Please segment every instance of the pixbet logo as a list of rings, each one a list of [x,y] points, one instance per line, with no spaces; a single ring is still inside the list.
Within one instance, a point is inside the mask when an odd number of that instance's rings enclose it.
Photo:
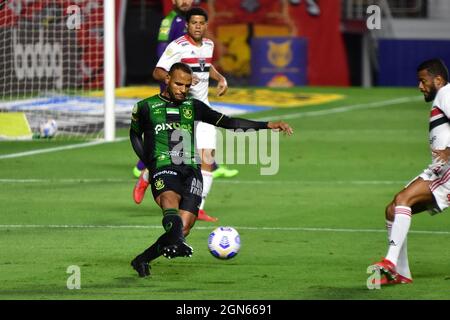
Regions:
[[[43,79],[41,78],[53,79],[55,87],[59,89],[62,88],[63,80],[63,57],[61,45],[58,43],[53,43],[45,42],[43,29],[39,29],[39,36],[36,42],[24,44],[20,43],[17,29],[13,29],[14,58],[14,68],[16,76],[18,80],[30,79]]]
[[[192,127],[190,124],[170,123],[162,123],[155,126],[155,134],[157,135],[160,131],[173,130],[180,130],[180,129],[188,131],[190,133],[192,133]]]

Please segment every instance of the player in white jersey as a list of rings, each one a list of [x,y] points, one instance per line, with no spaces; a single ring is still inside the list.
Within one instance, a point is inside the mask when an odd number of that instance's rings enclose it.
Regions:
[[[448,71],[443,61],[439,59],[432,59],[421,63],[417,69],[419,88],[423,94],[426,102],[433,101],[431,110],[429,130],[431,156],[432,160],[430,165],[419,175],[415,178],[401,191],[395,195],[394,200],[386,207],[386,224],[388,232],[389,246],[386,257],[372,266],[374,272],[380,272],[381,278],[376,284],[391,284],[412,283],[412,278],[407,257],[407,236],[411,222],[411,215],[428,210],[432,214],[438,213],[449,207],[450,203],[450,115],[450,84],[448,84]]]
[[[212,63],[213,57],[214,45],[213,41],[204,37],[207,29],[207,24],[208,18],[207,13],[202,9],[197,7],[189,10],[186,14],[187,34],[173,41],[169,44],[159,60],[153,73],[153,77],[160,82],[164,82],[172,65],[177,62],[181,62],[190,66],[194,74],[192,86],[190,92],[192,96],[210,106],[208,96],[209,78],[218,81],[217,90],[218,97],[225,94],[228,88],[226,79],[216,70]],[[203,180],[203,187],[202,202],[199,209],[198,219],[208,221],[217,221],[217,218],[211,217],[206,214],[204,210],[205,200],[211,188],[213,180],[214,160],[214,154],[216,147],[216,128],[210,124],[199,122],[196,128],[196,148],[200,151],[202,160],[201,169]],[[134,199],[137,204],[141,202],[148,184],[146,177],[147,173],[144,171],[134,189]]]

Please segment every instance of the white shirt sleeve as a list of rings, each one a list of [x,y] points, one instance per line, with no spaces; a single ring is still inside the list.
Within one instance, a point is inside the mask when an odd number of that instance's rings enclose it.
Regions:
[[[156,66],[165,70],[168,72],[173,64],[179,62],[181,62],[181,47],[177,43],[173,41],[166,48],[159,60]]]
[[[446,85],[445,89],[446,89],[444,93],[439,97],[438,106],[444,113],[449,120],[450,118],[450,91],[448,87]]]

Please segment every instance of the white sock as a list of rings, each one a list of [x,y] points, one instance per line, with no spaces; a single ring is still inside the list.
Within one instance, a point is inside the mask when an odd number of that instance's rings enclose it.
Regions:
[[[389,238],[389,249],[387,254],[386,259],[390,260],[393,264],[397,265],[399,260],[400,252],[404,243],[405,243],[411,222],[411,208],[404,206],[395,206],[395,218],[392,227],[391,234]]]
[[[405,238],[404,242],[400,251],[396,268],[397,272],[401,275],[409,279],[411,279],[411,273],[409,268],[409,264],[407,252],[407,238]],[[390,240],[391,236],[392,226],[393,222],[386,220],[386,226],[388,233],[388,240]]]
[[[212,186],[213,180],[212,172],[201,170],[201,171],[203,178],[203,186],[202,197],[202,201],[200,205],[199,209],[203,210],[204,208],[206,199],[210,190]]]
[[[396,269],[399,274],[409,279],[413,278],[412,277],[409,266],[409,264],[407,252],[407,238],[405,238],[403,245],[400,252]]]

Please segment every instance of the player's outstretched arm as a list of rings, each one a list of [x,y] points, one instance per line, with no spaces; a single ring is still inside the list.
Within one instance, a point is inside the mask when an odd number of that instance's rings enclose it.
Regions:
[[[268,122],[268,128],[272,129],[273,130],[280,130],[289,135],[289,136],[293,134],[293,129],[286,123],[282,121],[279,121],[275,122]]]
[[[194,99],[195,113],[195,120],[205,122],[211,124],[215,126],[220,127],[227,129],[240,129],[245,130],[252,129],[256,130],[265,129],[280,130],[284,132],[290,136],[293,132],[292,128],[286,123],[282,121],[272,122],[268,122],[254,121],[246,119],[239,118],[229,117],[212,109],[201,101]]]

